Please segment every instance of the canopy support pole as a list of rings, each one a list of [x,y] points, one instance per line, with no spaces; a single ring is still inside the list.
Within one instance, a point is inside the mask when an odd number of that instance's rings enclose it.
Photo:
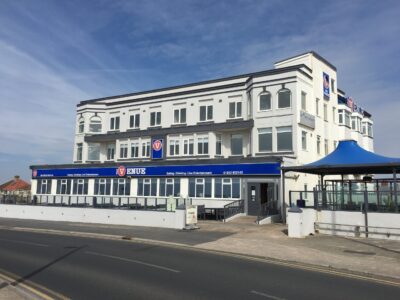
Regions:
[[[344,205],[344,176],[345,175],[341,174],[341,209],[343,209]]]
[[[399,211],[398,207],[398,203],[397,186],[397,178],[396,169],[393,169],[394,188],[394,192],[395,196],[394,198],[395,202],[395,212],[398,212]]]
[[[325,175],[321,174],[321,182],[322,198],[322,207],[326,209],[327,202],[326,193],[326,187],[324,185],[324,176]]]

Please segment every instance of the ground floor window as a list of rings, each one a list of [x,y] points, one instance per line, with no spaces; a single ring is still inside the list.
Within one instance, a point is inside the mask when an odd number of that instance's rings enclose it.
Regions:
[[[159,187],[159,196],[168,196],[166,197],[173,196],[178,197],[180,194],[180,178],[160,178]]]
[[[157,196],[157,179],[155,178],[139,178],[138,181],[137,195],[140,196]]]
[[[121,178],[123,179],[113,179],[112,183],[113,189],[113,195],[117,195],[122,196],[130,195],[130,179],[125,179]]]
[[[58,179],[57,182],[57,188],[56,193],[59,194],[70,194],[71,188],[71,180],[65,179]]]
[[[72,194],[79,195],[87,195],[88,193],[88,179],[74,179],[73,182],[73,189]]]
[[[212,178],[189,178],[189,197],[212,198]]]
[[[36,190],[37,194],[51,194],[51,188],[52,180],[50,179],[40,179],[42,180],[37,180],[37,188]]]
[[[214,195],[215,198],[240,198],[240,179],[238,178],[215,178]]]
[[[98,179],[95,179],[94,192],[95,195],[110,195],[111,193],[111,179],[107,179],[102,178]]]

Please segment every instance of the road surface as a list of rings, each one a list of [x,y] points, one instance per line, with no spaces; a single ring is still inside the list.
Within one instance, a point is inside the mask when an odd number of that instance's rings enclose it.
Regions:
[[[70,298],[77,299],[274,299],[400,299],[400,288],[372,281],[308,270],[255,260],[245,259],[237,257],[175,247],[170,247],[126,241],[97,239],[6,230],[2,229],[0,233],[0,270],[17,275],[17,283],[31,281]]]

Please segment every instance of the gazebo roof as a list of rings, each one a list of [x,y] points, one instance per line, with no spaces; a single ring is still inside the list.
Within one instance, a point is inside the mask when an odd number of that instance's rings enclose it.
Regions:
[[[300,166],[294,166],[282,167],[282,170],[286,172],[290,171],[314,174],[328,175],[341,174],[389,174],[396,170],[396,172],[400,170],[400,159],[382,156],[366,150],[359,146],[355,140],[344,140],[339,142],[338,146],[332,153],[321,159],[312,163]]]

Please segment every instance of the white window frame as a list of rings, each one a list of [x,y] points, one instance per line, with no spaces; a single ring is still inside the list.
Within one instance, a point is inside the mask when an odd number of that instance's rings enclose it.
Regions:
[[[124,143],[120,143],[119,148],[120,152],[119,150],[119,157],[120,159],[124,159],[128,158],[128,142],[122,142]]]
[[[301,108],[303,111],[307,111],[307,93],[303,91],[301,91]]]
[[[102,131],[102,123],[101,118],[97,116],[94,116],[90,119],[89,124],[89,132],[92,133],[101,133]],[[96,128],[98,129],[95,129]],[[94,129],[96,130],[93,130]]]
[[[205,122],[214,120],[213,119],[213,105],[201,105],[199,108],[199,118],[200,122]],[[202,110],[204,110],[204,118],[202,118]]]
[[[259,101],[258,105],[258,109],[260,112],[271,111],[272,109],[272,94],[269,92],[266,91],[261,93],[260,94],[258,98]],[[264,96],[269,96],[269,108],[265,109],[262,109],[261,104],[261,97]]]
[[[194,147],[195,149],[194,142],[194,138],[192,137],[184,137],[183,140],[183,153],[181,153],[185,156],[193,156],[194,154]]]
[[[99,161],[100,159],[100,144],[96,143],[88,143],[88,154],[87,152],[88,157],[87,161]],[[96,151],[98,155],[96,158],[90,157],[91,153],[95,150],[98,150]]]
[[[129,128],[134,129],[140,128],[140,113],[133,113],[130,115],[129,122]]]
[[[302,136],[301,134],[302,144],[302,150],[307,151],[307,132],[303,130],[302,131]]]
[[[120,128],[120,116],[111,116],[110,119],[110,131],[118,131]]]
[[[197,139],[197,154],[200,155],[208,155],[209,153],[209,140],[208,136],[198,136]]]
[[[139,158],[140,154],[140,144],[138,140],[134,140],[136,141],[131,141],[131,158]]]
[[[161,125],[162,120],[161,117],[162,119],[161,111],[152,111],[154,112],[150,112],[150,127],[162,126]],[[152,118],[154,118],[154,123],[152,122]]]
[[[82,161],[83,159],[83,143],[77,143],[76,146],[76,161]]]
[[[222,155],[222,134],[216,134],[216,153],[214,154],[218,155]]]
[[[111,161],[115,159],[115,144],[108,144],[107,147],[107,160]]]
[[[258,151],[261,153],[268,153],[273,151],[273,132],[272,127],[267,127],[265,128],[259,128],[258,131]],[[265,149],[261,149],[260,147],[261,143],[260,142],[263,135],[270,135],[271,143],[271,147],[269,150]]]
[[[229,116],[228,119],[235,119],[242,118],[243,113],[242,108],[243,110],[242,101],[230,101],[229,103],[229,107],[228,112]]]
[[[284,89],[279,90],[277,94],[278,98],[277,96],[278,100],[277,105],[277,109],[290,109],[292,106],[292,94],[290,90],[286,88],[282,88]],[[279,97],[281,93],[283,93],[284,92],[289,92],[289,106],[287,106],[281,107],[280,104],[280,97]]]
[[[281,127],[276,127],[276,139],[277,143],[276,148],[277,146],[277,152],[284,152],[293,151],[293,127],[291,126],[279,126]],[[279,149],[279,134],[282,133],[287,133],[290,132],[291,134],[291,149]]]
[[[169,140],[169,156],[179,156],[180,154],[180,141],[179,137],[171,137]]]
[[[187,114],[187,109],[185,108],[177,108],[175,109],[174,110],[174,115],[173,113],[174,120],[174,124],[186,124],[186,116],[187,118],[186,112]]]

